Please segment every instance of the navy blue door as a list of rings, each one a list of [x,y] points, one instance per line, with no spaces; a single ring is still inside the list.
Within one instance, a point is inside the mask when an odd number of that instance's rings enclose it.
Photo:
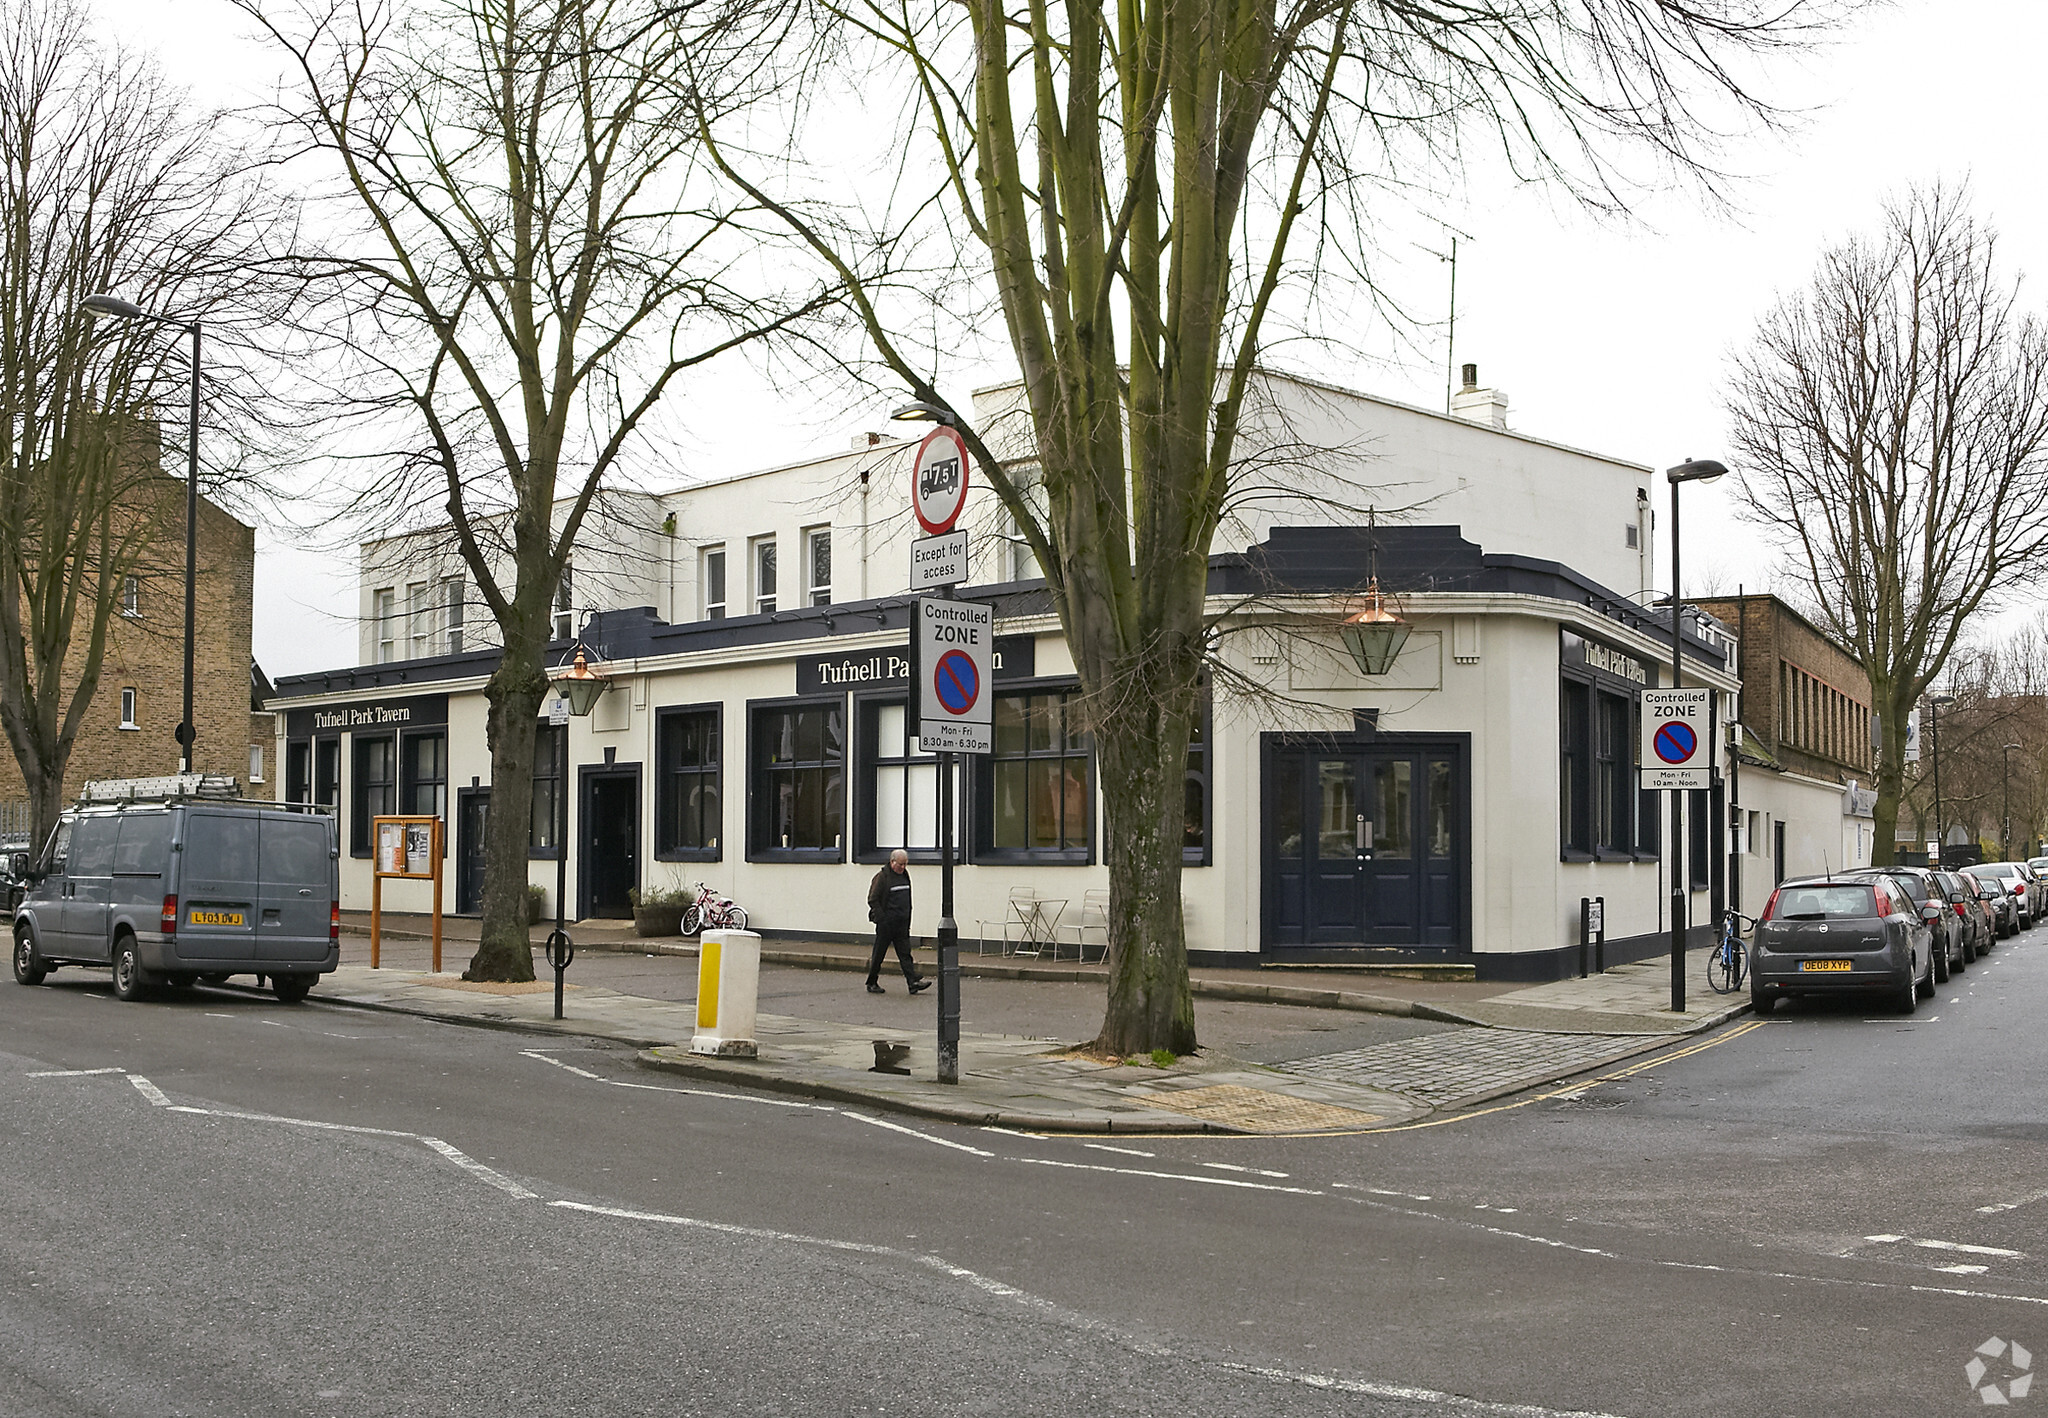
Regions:
[[[1266,944],[1274,946],[1376,947],[1461,945],[1463,886],[1469,844],[1462,745],[1352,744],[1325,740],[1321,745],[1281,743],[1269,751],[1266,790],[1267,849],[1265,854]]]

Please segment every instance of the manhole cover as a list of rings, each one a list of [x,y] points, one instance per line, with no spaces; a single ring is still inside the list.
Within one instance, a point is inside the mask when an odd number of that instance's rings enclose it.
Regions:
[[[1385,1121],[1382,1116],[1239,1085],[1213,1085],[1191,1089],[1144,1094],[1147,1104],[1186,1114],[1192,1117],[1258,1132],[1317,1131],[1362,1127]]]

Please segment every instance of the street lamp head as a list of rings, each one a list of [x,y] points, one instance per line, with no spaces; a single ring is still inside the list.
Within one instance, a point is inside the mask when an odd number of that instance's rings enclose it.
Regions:
[[[922,401],[912,401],[893,410],[889,417],[893,421],[920,422],[933,422],[949,427],[957,427],[957,419],[952,411],[942,406]]]
[[[554,677],[554,686],[566,700],[570,714],[577,717],[588,716],[609,685],[609,676],[589,664],[583,647],[579,644],[575,650],[573,664],[569,670]]]
[[[1673,484],[1692,481],[1711,482],[1725,475],[1728,470],[1722,463],[1714,460],[1689,460],[1666,471],[1667,480]]]
[[[133,303],[109,294],[97,293],[85,297],[80,303],[81,309],[90,316],[105,316],[117,318],[142,318],[148,313]]]
[[[1927,703],[1937,707],[1945,707],[1956,702],[1955,697],[1946,695],[1930,695]]]

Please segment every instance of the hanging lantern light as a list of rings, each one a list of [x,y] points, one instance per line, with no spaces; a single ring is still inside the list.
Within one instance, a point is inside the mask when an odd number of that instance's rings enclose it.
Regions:
[[[1387,674],[1413,629],[1411,625],[1387,607],[1375,574],[1369,582],[1363,608],[1340,622],[1339,630],[1352,657],[1363,675],[1374,677]]]
[[[573,716],[582,717],[589,715],[598,700],[609,686],[609,676],[589,664],[584,647],[580,643],[575,647],[573,663],[570,668],[554,677],[553,685],[566,701]]]

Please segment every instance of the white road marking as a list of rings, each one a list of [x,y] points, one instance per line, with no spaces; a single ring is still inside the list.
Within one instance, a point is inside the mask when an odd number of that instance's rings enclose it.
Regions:
[[[1043,1140],[1047,1135],[1043,1133],[1018,1130],[994,1125],[980,1125],[981,1131],[1010,1136],[1025,1137]]]
[[[1432,1196],[1425,1194],[1411,1194],[1372,1187],[1364,1187],[1344,1182],[1332,1182],[1331,1186],[1342,1189],[1363,1191],[1372,1195],[1397,1198],[1421,1202],[1427,1202],[1433,1200]]]
[[[124,1068],[110,1066],[97,1068],[33,1071],[27,1074],[26,1077],[39,1078],[78,1077],[126,1073]]]
[[[1199,1164],[1214,1169],[1281,1179],[1287,1178],[1290,1174],[1278,1171],[1214,1162],[1203,1162]]]
[[[1956,1264],[1952,1265],[1931,1267],[1937,1271],[1943,1273],[1963,1275],[1980,1275],[1988,1272],[1988,1267],[1982,1265]]]
[[[419,1139],[422,1143],[486,1183],[517,1199],[537,1199],[536,1193],[512,1181],[501,1174],[469,1157],[458,1149],[436,1137],[422,1135]]]
[[[1041,1165],[1059,1168],[1170,1180],[1301,1195],[1326,1195],[1323,1191],[1303,1187],[1283,1186],[1234,1178],[1172,1173],[1042,1158],[1015,1158],[1010,1160],[1029,1165]]]
[[[129,1075],[129,1081],[153,1106],[166,1107],[170,1106],[170,1100],[152,1081],[140,1075]]]
[[[1612,1414],[1583,1410],[1557,1410],[1530,1405],[1493,1403],[1464,1396],[1416,1387],[1343,1379],[1332,1376],[1220,1361],[1209,1361],[1217,1368],[1325,1390],[1389,1400],[1447,1406],[1477,1414],[1498,1415],[1502,1418],[1617,1418]]]
[[[1994,1204],[1975,1208],[1979,1214],[1997,1214],[2017,1209],[2048,1198],[2048,1190],[2041,1190],[2009,1202]]]
[[[1899,1235],[1882,1234],[1866,1236],[1865,1241],[1875,1243],[1902,1243],[1926,1249],[2017,1259],[2025,1259],[2025,1253],[2015,1250],[1931,1239],[1916,1238]]]
[[[1084,1147],[1107,1152],[1140,1157],[1149,1159],[1155,1157],[1156,1153],[1137,1149],[1090,1142],[1082,1143]]]
[[[944,1147],[969,1153],[973,1155],[986,1158],[996,1156],[991,1152],[965,1144],[931,1136],[922,1132],[872,1116],[842,1109],[841,1114],[846,1117]]]
[[[641,1221],[763,1240],[784,1242],[907,1260],[961,1281],[986,1294],[1052,1314],[1089,1331],[1109,1335],[1128,1348],[1151,1357],[1175,1358],[1173,1351],[1128,1337],[1097,1319],[936,1256],[903,1251],[896,1248],[713,1221],[667,1213],[638,1211],[565,1200],[548,1201],[548,1207],[617,1219]],[[1196,1362],[1221,1370],[1264,1378],[1278,1382],[1362,1396],[1440,1406],[1467,1413],[1512,1418],[1617,1418],[1611,1414],[1581,1410],[1558,1410],[1527,1405],[1494,1403],[1424,1388],[1337,1377],[1329,1375],[1195,1358]]]

